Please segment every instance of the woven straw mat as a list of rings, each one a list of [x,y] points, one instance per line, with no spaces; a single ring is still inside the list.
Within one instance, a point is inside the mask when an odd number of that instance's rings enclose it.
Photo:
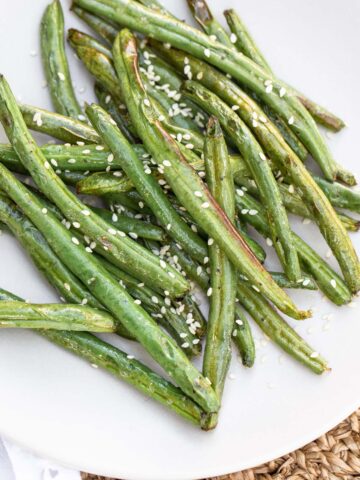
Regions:
[[[360,409],[349,417],[328,433],[298,450],[268,463],[252,469],[206,480],[319,480],[360,480]],[[83,473],[82,480],[116,480],[105,477]]]

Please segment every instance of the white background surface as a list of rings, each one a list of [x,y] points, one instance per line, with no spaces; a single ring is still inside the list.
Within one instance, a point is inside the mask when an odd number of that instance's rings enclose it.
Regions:
[[[29,332],[2,331],[0,337],[0,432],[44,456],[87,471],[134,480],[186,480],[227,473],[249,467],[274,458],[306,443],[329,429],[360,405],[360,383],[358,369],[360,361],[359,337],[360,333],[359,308],[335,308],[317,293],[297,292],[292,295],[302,308],[313,307],[314,318],[297,324],[298,331],[331,362],[332,372],[319,378],[285,357],[254,328],[257,345],[257,363],[251,371],[246,371],[235,357],[230,369],[231,377],[227,384],[218,428],[213,432],[201,432],[127,386]],[[282,77],[345,118],[349,128],[328,140],[338,161],[359,174],[360,89],[358,81],[360,70],[360,3],[356,0],[316,0],[242,0],[240,12],[275,70]],[[20,100],[46,107],[50,106],[39,57],[38,30],[40,18],[47,1],[1,0],[2,12],[0,19],[0,66]],[[0,240],[0,286],[33,301],[56,301],[56,297],[32,266],[13,238],[4,233]],[[78,63],[70,54],[76,88],[81,100],[92,99],[91,84]],[[316,245],[319,253],[325,255],[328,249],[312,225],[304,225],[298,222],[294,228]],[[116,338],[116,344],[152,364],[141,350]],[[212,0],[211,5],[216,13],[238,4],[233,0],[218,2]],[[66,26],[82,26],[67,10],[68,2],[62,1],[66,14]],[[165,2],[184,18],[186,9],[173,0]],[[358,248],[360,236],[352,235]]]

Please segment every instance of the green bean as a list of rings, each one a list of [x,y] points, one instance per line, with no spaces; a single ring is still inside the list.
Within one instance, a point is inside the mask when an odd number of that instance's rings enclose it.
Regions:
[[[83,113],[75,95],[70,74],[68,62],[66,56],[64,42],[64,19],[61,5],[59,0],[53,0],[47,7],[42,18],[40,32],[42,61],[47,81],[52,102],[56,112],[81,120],[85,120]]]
[[[136,143],[138,138],[132,133],[130,124],[128,126],[128,119],[126,115],[124,117],[122,109],[120,109],[108,91],[101,85],[97,82],[95,82],[94,90],[99,104],[102,108],[108,112],[115,122],[127,140],[131,143]]]
[[[246,230],[246,223],[245,225],[240,222],[238,218],[235,218],[235,223],[237,231],[239,232],[248,245],[249,247],[257,258],[263,264],[266,258],[266,253],[265,251],[260,244],[259,244],[251,237],[250,236]]]
[[[147,8],[132,0],[107,0],[106,4],[98,0],[75,0],[75,4],[95,14],[159,40],[170,44],[208,62],[222,71],[231,75],[244,86],[253,91],[286,121],[321,167],[326,178],[331,181],[337,178],[339,172],[343,177],[313,119],[297,98],[286,94],[286,85],[260,67],[244,55],[219,43],[200,31],[167,15],[163,15],[157,11]],[[285,95],[280,96],[280,92],[285,87]],[[351,176],[348,180],[355,181]]]
[[[296,333],[280,316],[263,297],[255,292],[244,283],[239,281],[238,286],[238,297],[240,302],[268,337],[277,344],[291,356],[312,370],[315,374],[320,374],[328,370],[327,362]]]
[[[153,359],[157,361],[174,380],[180,388],[208,412],[215,412],[218,408],[218,399],[209,384],[189,361],[184,353],[179,349],[174,341],[164,333],[141,307],[135,304],[131,296],[108,273],[94,257],[86,251],[84,247],[78,240],[74,241],[72,235],[56,218],[51,212],[43,215],[41,202],[0,164],[0,178],[2,187],[19,206],[29,218],[46,237],[49,244],[59,258],[83,283],[87,285],[90,291],[113,315],[115,319],[122,323],[146,349]]]
[[[100,140],[97,134],[91,127],[80,121],[66,116],[51,112],[42,108],[21,104],[20,103],[19,107],[24,120],[28,128],[35,131],[47,134],[64,142],[75,143],[81,142],[85,144],[92,143],[99,143]]]
[[[189,289],[186,282],[175,270],[168,266],[162,267],[154,256],[144,248],[122,233],[122,236],[106,222],[93,213],[89,215],[82,212],[89,212],[85,205],[71,192],[64,185],[54,172],[50,164],[45,158],[28,132],[12,93],[3,76],[0,81],[0,118],[10,141],[22,162],[31,174],[41,191],[56,204],[71,223],[100,246],[121,267],[146,283],[151,281],[152,285],[161,291],[165,289],[170,291],[172,296],[181,296]]]
[[[217,116],[223,128],[234,141],[241,154],[257,185],[271,228],[271,234],[278,256],[283,262],[283,266],[289,279],[297,281],[301,276],[300,267],[296,251],[293,245],[287,216],[276,181],[271,170],[270,166],[266,160],[265,154],[245,124],[231,108],[223,102],[214,94],[201,85],[194,82],[186,81],[185,91],[207,111]]]
[[[77,184],[77,193],[82,194],[102,196],[108,193],[121,192],[127,192],[135,187],[129,177],[123,175],[121,171],[117,171],[113,172],[120,176],[114,175],[112,173],[98,172],[91,175],[85,178]]]
[[[326,197],[303,164],[289,148],[285,142],[281,144],[280,140],[276,135],[272,135],[269,127],[264,127],[264,123],[261,118],[257,116],[255,121],[257,134],[262,136],[262,144],[267,146],[267,152],[276,163],[285,175],[290,175],[293,183],[301,192],[303,197],[310,209],[323,235],[333,252],[339,264],[345,278],[352,292],[356,293],[360,288],[360,263],[354,248],[347,233]],[[218,101],[218,97],[202,86],[198,84],[187,82],[188,88],[193,96],[202,104],[206,104],[209,110],[216,114],[226,122],[235,121],[236,115],[230,108]],[[259,192],[263,200],[263,193],[258,183]],[[235,124],[231,123],[228,128],[232,131]],[[243,102],[240,108],[242,110]]]
[[[255,346],[253,337],[250,325],[248,320],[238,303],[235,306],[235,326],[232,333],[232,339],[238,351],[243,364],[245,366],[250,368],[254,365],[256,352],[255,351]]]
[[[316,220],[313,210],[309,209],[300,196],[294,191],[293,192],[294,186],[279,183],[279,188],[285,208],[291,213],[295,215],[314,220]],[[355,232],[359,230],[359,221],[351,217],[340,212],[335,211],[338,218],[346,230]],[[250,193],[258,197],[258,191],[254,182],[250,179],[237,176],[236,179],[237,184],[245,186]]]
[[[70,28],[68,31],[68,35],[67,37],[70,44],[74,49],[75,51],[78,46],[93,48],[94,49],[108,57],[111,57],[111,50],[105,45],[92,36],[89,35],[76,29]]]
[[[175,310],[168,297],[163,298],[152,290],[121,270],[103,258],[97,257],[99,261],[113,277],[117,279],[121,285],[125,287],[130,295],[149,313],[154,320],[165,328],[189,357],[198,355],[201,351],[201,345],[198,339],[198,329],[186,323],[187,318],[182,313]]]
[[[210,271],[210,287],[206,294],[210,297],[209,312],[203,366],[203,373],[210,381],[216,393],[221,398],[231,358],[231,336],[233,331],[235,316],[236,270],[216,243],[209,245]],[[227,149],[218,120],[214,117],[210,117],[207,128],[204,152],[207,184],[211,193],[230,221],[234,222],[235,215],[234,186],[231,168],[228,158]],[[215,417],[212,422],[216,423],[217,419]]]
[[[168,234],[196,259],[201,260],[207,255],[207,249],[204,243],[188,226],[175,211],[172,207],[161,187],[154,177],[145,172],[143,163],[138,158],[128,142],[122,135],[118,128],[110,123],[108,114],[98,106],[94,105],[86,109],[86,111],[93,125],[117,158],[122,160],[122,168],[135,186],[137,190],[158,220],[161,225],[167,230]]]
[[[102,308],[102,305],[57,257],[49,246],[44,237],[34,225],[19,209],[12,201],[3,195],[0,195],[0,221],[6,225],[28,253],[37,267],[50,283],[68,303],[85,304],[91,307],[98,308]]]
[[[68,350],[85,359],[91,363],[100,367],[106,370],[115,376],[124,380],[148,396],[158,401],[193,423],[207,430],[207,415],[202,411],[198,405],[182,393],[180,389],[164,379],[137,360],[127,354],[89,333],[81,332],[72,332],[49,330],[43,330],[40,334],[52,342]],[[22,299],[4,290],[0,289],[0,299],[7,301],[22,301]]]
[[[296,282],[291,281],[281,272],[276,272],[270,271],[271,275],[278,285],[284,288],[298,289],[317,290],[317,286],[312,277],[307,275],[303,274],[301,279]]]
[[[201,179],[183,157],[175,142],[163,129],[160,121],[156,118],[149,99],[146,94],[140,81],[137,66],[137,54],[135,40],[129,31],[122,30],[114,43],[113,53],[119,80],[126,95],[126,101],[133,122],[147,149],[160,167],[165,177],[178,199],[186,208],[194,219],[223,250],[236,267],[243,273],[270,299],[283,311],[297,318],[307,317],[308,313],[299,311],[294,305],[291,300],[275,283],[246,245],[229,220],[216,203]]]
[[[118,28],[114,25],[110,24],[109,22],[102,19],[97,16],[93,15],[85,10],[76,6],[77,5],[72,5],[71,8],[72,11],[91,28],[106,42],[110,48],[118,32]]]
[[[0,328],[18,328],[41,329],[49,329],[75,331],[102,332],[114,332],[116,329],[116,324],[113,318],[109,314],[102,310],[97,310],[86,306],[67,304],[40,304],[26,303],[15,301],[0,302]]]
[[[201,27],[204,32],[218,40],[221,43],[229,47],[230,48],[234,48],[234,46],[225,30],[217,20],[213,16],[207,3],[203,0],[186,0],[193,16],[198,23]]]
[[[170,247],[171,254],[176,256],[181,267],[186,273],[189,278],[194,281],[205,291],[208,287],[209,281],[209,277],[206,271],[205,267],[201,266],[198,262],[194,261],[188,254],[181,249],[173,242],[171,242]]]
[[[350,210],[360,214],[360,193],[341,184],[336,182],[329,182],[318,176],[314,176],[314,179],[319,186],[323,191],[333,206]]]
[[[305,271],[311,275],[316,282],[320,290],[333,302],[337,305],[342,305],[351,301],[351,293],[341,277],[305,242],[297,235],[293,231],[293,238],[300,258]],[[251,197],[248,193],[238,190],[235,198],[239,215],[242,215],[243,220],[250,224],[263,236],[267,238],[270,230],[267,224],[266,218],[263,213],[261,204]],[[248,215],[251,210],[257,214],[252,215]]]
[[[126,233],[133,234],[134,238],[136,236],[156,241],[164,241],[166,236],[165,232],[159,227],[151,223],[140,220],[129,218],[123,215],[115,213],[103,208],[91,207],[94,212],[106,221],[116,227],[117,229]]]
[[[239,51],[243,53],[266,70],[271,72],[271,68],[260,51],[241,19],[234,10],[226,10],[224,14],[230,29],[236,37],[236,41],[235,45]],[[342,129],[346,124],[339,118],[291,87],[289,87],[296,95],[316,121],[326,127],[336,132]]]

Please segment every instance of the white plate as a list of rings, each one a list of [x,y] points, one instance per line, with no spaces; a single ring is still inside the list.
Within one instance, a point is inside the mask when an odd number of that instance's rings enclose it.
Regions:
[[[86,471],[133,480],[166,480],[203,478],[251,467],[297,448],[333,427],[360,405],[360,384],[358,368],[360,361],[359,338],[360,334],[359,309],[335,308],[317,293],[297,292],[292,295],[301,307],[315,306],[313,319],[297,324],[298,331],[329,359],[332,367],[331,374],[318,377],[282,355],[279,350],[266,342],[259,330],[254,330],[258,345],[256,367],[246,371],[235,358],[230,368],[233,378],[228,381],[218,428],[211,433],[201,432],[124,384],[29,332],[2,331],[0,337],[0,432],[40,454]],[[317,0],[242,0],[240,11],[277,73],[345,118],[350,128],[328,140],[337,159],[359,174],[360,91],[359,86],[360,60],[360,3],[356,0]],[[39,55],[38,30],[41,15],[47,1],[1,0],[2,14],[0,20],[1,70],[8,78],[15,92],[23,101],[49,107],[48,92],[42,88],[43,76]],[[56,297],[11,237],[4,233],[0,241],[0,286],[35,301],[55,301]],[[80,100],[91,99],[91,83],[70,53],[72,68]],[[296,229],[317,245],[318,251],[324,256],[328,249],[312,227],[298,223]],[[212,7],[218,13],[226,7],[235,7],[237,2],[230,0],[224,3],[212,0]],[[167,1],[177,14],[188,16],[176,1]],[[66,12],[66,26],[81,26],[72,15]],[[152,364],[140,349],[131,347],[136,356]],[[359,248],[360,235],[351,235]]]

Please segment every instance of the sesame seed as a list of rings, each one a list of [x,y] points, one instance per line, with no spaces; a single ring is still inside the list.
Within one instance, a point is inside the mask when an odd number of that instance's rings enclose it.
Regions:
[[[115,171],[114,173],[113,171],[113,176],[118,177],[122,177],[122,172],[120,171]]]
[[[167,224],[166,229],[169,231],[170,230],[172,225],[171,224]]]
[[[232,373],[231,372],[228,376],[229,379],[232,380],[236,379],[236,375]]]
[[[331,258],[333,254],[331,250],[328,250],[325,255],[325,256],[327,259]]]
[[[237,322],[235,323],[241,326],[243,325],[243,321],[240,319],[238,319],[234,322]]]
[[[158,304],[158,298],[156,296],[152,296],[151,299],[153,303]]]
[[[188,348],[189,347],[189,343],[188,342],[184,342],[181,346],[183,348]]]
[[[111,228],[109,228],[108,230],[108,234],[109,233],[113,235],[116,235],[117,231],[115,229]]]
[[[293,185],[291,183],[288,188],[289,193],[293,194],[294,192],[295,194],[295,189]]]
[[[254,128],[258,127],[258,123],[255,119],[254,121],[253,119],[252,124]]]
[[[194,194],[195,196],[200,198],[201,196],[202,198],[202,193],[199,191],[195,191]]]
[[[330,283],[333,288],[336,288],[337,284],[335,279],[331,279]]]
[[[200,341],[200,339],[196,338],[198,339],[195,339],[191,342],[195,345],[197,345]]]
[[[164,260],[160,260],[160,266],[165,269],[166,269],[167,265],[165,261]]]
[[[272,84],[272,80],[271,79],[267,79],[266,81],[265,79],[264,85],[267,86],[271,85]]]
[[[71,289],[70,285],[68,283],[64,283],[64,286],[65,290],[70,291]]]
[[[82,210],[81,213],[85,216],[89,216],[90,215],[90,211],[88,210]]]
[[[76,162],[76,159],[72,158],[68,160],[68,163],[73,164],[77,163]]]
[[[213,289],[211,287],[210,288],[209,287],[207,291],[207,295],[209,298],[212,294]]]
[[[307,225],[311,223],[311,220],[307,218],[304,218],[302,222],[304,225]]]
[[[286,89],[283,87],[281,87],[279,93],[279,95],[281,98],[285,96],[286,92]]]
[[[78,141],[75,143],[79,146],[83,146],[86,144],[82,141]],[[70,144],[67,145],[70,146]]]
[[[97,242],[93,241],[90,243],[90,247],[92,250],[96,248],[96,243]]]
[[[114,156],[111,152],[107,158],[107,162],[109,163],[113,162],[114,158]]]
[[[92,253],[92,249],[91,248],[87,246],[86,248],[85,246],[85,251],[88,253]]]
[[[273,240],[272,242],[271,238],[267,237],[269,238],[266,238],[266,241],[267,245],[271,247],[272,245],[273,247]]]
[[[263,152],[259,152],[259,158],[260,156],[261,160],[266,161],[266,157],[264,153]]]
[[[303,286],[307,286],[310,282],[310,279],[306,278],[308,279],[303,280],[302,284]]]
[[[241,214],[245,215],[248,214],[249,210],[247,209],[242,209],[241,212]]]
[[[214,243],[214,239],[213,238],[209,238],[207,244],[208,242],[209,247],[210,246]]]
[[[171,166],[171,162],[169,160],[165,160],[162,162],[164,166],[169,167]]]
[[[236,193],[241,197],[244,196],[244,192],[240,189],[236,189]]]
[[[204,55],[209,58],[211,54],[210,50],[207,48],[205,49],[204,50]]]
[[[231,107],[233,111],[237,111],[240,107],[238,105],[234,105]]]
[[[233,33],[231,33],[230,38],[231,43],[235,44],[237,40],[237,36]]]
[[[127,355],[127,359],[131,360],[135,358],[133,355]]]
[[[294,118],[292,115],[288,120],[288,124],[290,125],[294,124]]]
[[[270,93],[271,93],[273,89],[273,85],[271,84],[270,83],[267,87],[266,85],[265,92],[269,94]]]
[[[76,228],[80,228],[80,223],[75,221],[74,223],[73,221],[73,226]]]
[[[50,165],[48,161],[45,161],[44,163],[44,167],[47,169],[51,168],[50,167]]]
[[[42,208],[42,212],[43,214],[47,214],[48,211],[47,208]]]
[[[57,167],[58,165],[57,161],[54,159],[50,159],[50,163],[54,166]]]
[[[145,98],[144,101],[144,105],[148,107],[150,107],[150,102],[148,98]]]
[[[180,333],[179,337],[180,335],[180,338],[185,338],[189,335],[188,334],[184,332],[185,333]]]
[[[140,305],[142,303],[140,299],[136,299],[134,302],[135,304]]]
[[[98,145],[94,148],[98,151],[100,151],[104,150],[104,146],[100,145]]]
[[[203,72],[199,72],[196,76],[197,81],[198,80],[201,80],[203,77]]]
[[[86,149],[81,152],[84,154],[89,154],[92,152],[90,151],[92,150]]]
[[[205,256],[207,257],[204,257],[203,263],[206,264],[209,262],[209,257]]]
[[[205,209],[209,207],[209,203],[208,202],[204,202],[201,206],[201,208],[204,208]]]
[[[72,237],[71,241],[72,239],[72,241],[75,245],[79,245],[80,244],[79,240],[75,237]]]
[[[315,358],[319,357],[319,353],[317,352],[312,352],[310,356],[310,358]]]
[[[185,148],[192,150],[194,147],[194,145],[190,143],[189,143],[185,145]]]
[[[255,285],[252,285],[252,287],[256,292],[260,293],[260,289]]]
[[[65,80],[65,76],[62,72],[58,72],[58,76],[61,81],[64,81]]]

